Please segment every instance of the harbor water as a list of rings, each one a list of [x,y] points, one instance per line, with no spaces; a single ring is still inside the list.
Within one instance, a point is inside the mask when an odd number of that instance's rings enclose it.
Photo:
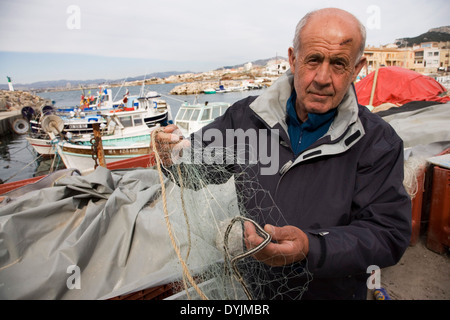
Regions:
[[[65,168],[59,157],[53,158],[43,158],[36,153],[26,139],[26,135],[20,135],[13,134],[2,136],[0,140],[0,183],[5,183],[17,181],[47,174],[51,168]],[[213,94],[185,95],[170,95],[170,91],[176,86],[181,84],[158,84],[146,86],[144,92],[153,91],[158,92],[161,96],[171,107],[172,116],[175,118],[181,104],[185,102],[189,103],[193,103],[197,100],[198,103],[211,102],[224,102],[233,103],[252,95],[260,95],[265,89]],[[79,106],[81,95],[83,94],[81,90],[73,90],[69,91],[58,91],[37,93],[37,95],[49,100],[53,101],[56,108],[61,108]],[[142,86],[134,86],[128,87],[112,87],[113,102],[119,100],[125,95],[127,89],[131,95],[137,95],[142,91]],[[90,89],[92,95],[96,95],[96,90]],[[84,94],[89,95],[89,89],[86,89]]]

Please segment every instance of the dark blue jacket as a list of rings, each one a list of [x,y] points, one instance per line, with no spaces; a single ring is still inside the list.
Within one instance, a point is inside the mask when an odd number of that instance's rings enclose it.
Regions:
[[[357,102],[353,88],[349,89],[338,109],[335,119],[326,134],[296,157],[293,153],[287,132],[286,117],[286,102],[292,92],[293,76],[289,71],[260,96],[247,98],[236,103],[222,116],[196,134],[212,129],[226,136],[227,129],[244,129],[251,147],[244,152],[248,158],[256,149],[257,161],[248,160],[246,164],[234,163],[226,165],[229,173],[234,175],[239,198],[247,214],[261,225],[268,223],[278,226],[293,225],[303,230],[309,237],[309,253],[303,262],[280,268],[267,268],[269,275],[279,280],[284,278],[289,281],[278,281],[279,289],[272,283],[266,289],[256,288],[259,298],[344,299],[365,299],[367,292],[366,280],[368,268],[373,265],[383,268],[396,264],[408,246],[411,232],[411,201],[403,186],[403,142],[389,124]],[[238,137],[232,142],[211,138],[211,133],[208,139],[203,139],[203,146],[234,147],[235,151],[242,152],[236,145],[243,146]],[[229,176],[208,171],[205,175],[205,179],[215,183],[226,180]],[[250,132],[257,132],[256,141]],[[301,274],[297,278],[292,272]],[[306,286],[306,292],[301,291]]]

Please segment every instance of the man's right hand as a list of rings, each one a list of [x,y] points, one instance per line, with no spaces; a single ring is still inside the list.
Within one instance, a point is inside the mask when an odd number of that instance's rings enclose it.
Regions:
[[[183,137],[178,127],[173,124],[168,125],[168,126],[160,128],[159,132],[156,133],[155,142],[155,146],[161,160],[161,161],[164,166],[171,166],[177,158],[181,157],[181,153],[184,148],[190,147],[190,140]]]

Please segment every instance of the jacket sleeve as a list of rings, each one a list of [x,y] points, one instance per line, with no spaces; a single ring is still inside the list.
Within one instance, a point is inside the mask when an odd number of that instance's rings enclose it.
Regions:
[[[307,261],[308,269],[317,277],[339,277],[357,274],[366,273],[369,266],[374,265],[382,268],[396,264],[404,253],[409,244],[411,233],[411,201],[403,185],[404,167],[403,142],[392,129],[389,136],[385,133],[380,135],[384,138],[372,142],[362,156],[358,167],[352,203],[352,211],[351,220],[348,225],[332,227],[321,230],[304,230],[308,236],[310,246]]]

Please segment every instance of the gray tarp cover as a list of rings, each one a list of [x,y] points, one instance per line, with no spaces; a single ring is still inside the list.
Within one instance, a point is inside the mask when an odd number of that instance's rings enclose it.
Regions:
[[[450,102],[443,104],[439,104],[426,107],[413,111],[397,113],[395,114],[383,117],[397,132],[404,142],[404,148],[414,148],[420,146],[424,146],[439,143],[448,144],[450,141]]]
[[[73,176],[60,179],[55,186],[30,192],[15,199],[11,198],[0,205],[0,299],[103,299],[180,280],[181,268],[170,241],[163,213],[158,172],[153,169],[143,169],[111,171],[99,166],[96,171],[86,176]],[[223,258],[223,253],[215,248],[216,231],[211,226],[210,205],[201,201],[207,197],[193,194],[199,211],[190,216],[192,244],[188,263],[192,269],[199,270]],[[184,256],[187,250],[186,221],[180,209],[179,188],[166,178],[170,219]],[[229,212],[218,212],[220,207],[233,211],[237,210],[234,201],[225,196],[224,190],[219,190],[222,199],[214,199],[217,219],[228,217]],[[76,267],[80,270],[79,282],[81,289],[75,288]],[[203,226],[210,226],[205,230],[199,227]],[[211,186],[218,189],[223,186]]]

